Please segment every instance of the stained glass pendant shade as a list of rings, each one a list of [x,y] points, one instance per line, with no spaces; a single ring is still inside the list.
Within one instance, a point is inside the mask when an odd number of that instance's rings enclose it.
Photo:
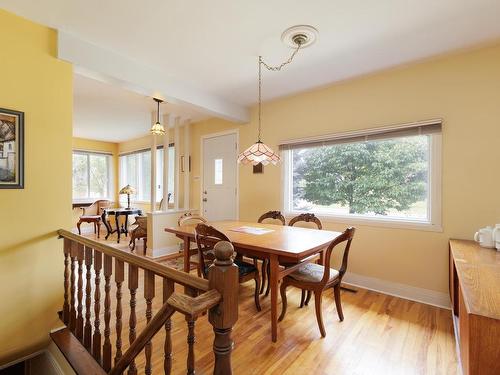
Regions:
[[[151,127],[150,132],[154,135],[163,135],[165,134],[165,130],[163,126],[160,122],[160,105],[163,101],[161,99],[153,98],[153,99],[157,104],[157,120],[155,124]]]
[[[238,155],[238,163],[256,165],[260,164],[265,165],[271,164],[276,165],[281,161],[279,154],[275,153],[271,148],[261,141],[261,128],[262,106],[261,94],[262,90],[262,66],[271,71],[279,71],[285,66],[292,62],[293,59],[301,47],[309,44],[314,41],[317,30],[308,25],[300,25],[287,29],[283,34],[281,39],[286,40],[290,39],[290,45],[295,48],[289,59],[277,66],[271,66],[264,62],[261,56],[259,56],[258,65],[258,141]],[[312,33],[308,34],[311,29]]]

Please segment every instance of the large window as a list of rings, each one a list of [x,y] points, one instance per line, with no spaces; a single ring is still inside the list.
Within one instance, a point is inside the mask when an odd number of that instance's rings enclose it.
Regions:
[[[151,199],[151,150],[144,150],[137,152],[121,155],[119,159],[120,167],[120,188],[128,184],[132,185],[136,190],[136,194],[133,200],[141,202],[149,202]],[[162,148],[157,150],[157,164],[156,179],[157,183],[156,196],[157,203],[163,198],[163,155],[164,149]],[[174,179],[175,151],[173,146],[169,146],[169,171],[168,192],[173,194],[174,188]]]
[[[438,228],[440,224],[440,136],[441,123],[428,124],[398,127],[364,133],[345,134],[322,139],[297,141],[283,145],[285,164],[285,174],[284,211],[290,214],[302,212],[313,212],[319,216],[342,217],[352,220],[400,223],[410,223]]]
[[[110,154],[106,154],[80,151],[73,151],[73,201],[91,201],[96,199],[105,198],[109,199],[112,195],[111,163],[112,158]]]

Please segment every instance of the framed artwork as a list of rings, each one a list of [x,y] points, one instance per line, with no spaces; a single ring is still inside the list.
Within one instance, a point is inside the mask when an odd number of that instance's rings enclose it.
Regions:
[[[24,113],[22,112],[0,108],[0,189],[20,189],[24,188]]]

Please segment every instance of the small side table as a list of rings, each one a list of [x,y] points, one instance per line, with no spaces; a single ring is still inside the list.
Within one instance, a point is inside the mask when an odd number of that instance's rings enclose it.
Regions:
[[[109,209],[103,209],[102,217],[102,221],[107,229],[107,234],[105,237],[106,240],[112,234],[116,232],[117,234],[117,243],[120,243],[120,236],[123,232],[123,234],[128,235],[128,215],[138,215],[142,216],[142,210],[134,208],[113,208]],[[117,229],[113,230],[107,217],[109,215],[115,215],[115,220],[116,228]],[[125,216],[125,223],[120,229],[119,220],[119,216]]]

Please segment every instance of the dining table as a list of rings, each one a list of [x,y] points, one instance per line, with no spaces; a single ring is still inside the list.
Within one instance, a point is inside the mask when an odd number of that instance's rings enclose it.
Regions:
[[[273,342],[277,342],[278,332],[278,290],[280,280],[297,269],[304,263],[318,257],[320,262],[324,260],[323,253],[330,243],[340,236],[341,232],[305,228],[301,227],[228,220],[229,221],[216,221],[207,223],[227,236],[237,252],[247,257],[269,260],[270,268],[271,325],[271,337]],[[165,231],[174,234],[183,240],[184,272],[190,272],[190,244],[194,241],[196,224],[187,224],[178,226],[165,228]]]

